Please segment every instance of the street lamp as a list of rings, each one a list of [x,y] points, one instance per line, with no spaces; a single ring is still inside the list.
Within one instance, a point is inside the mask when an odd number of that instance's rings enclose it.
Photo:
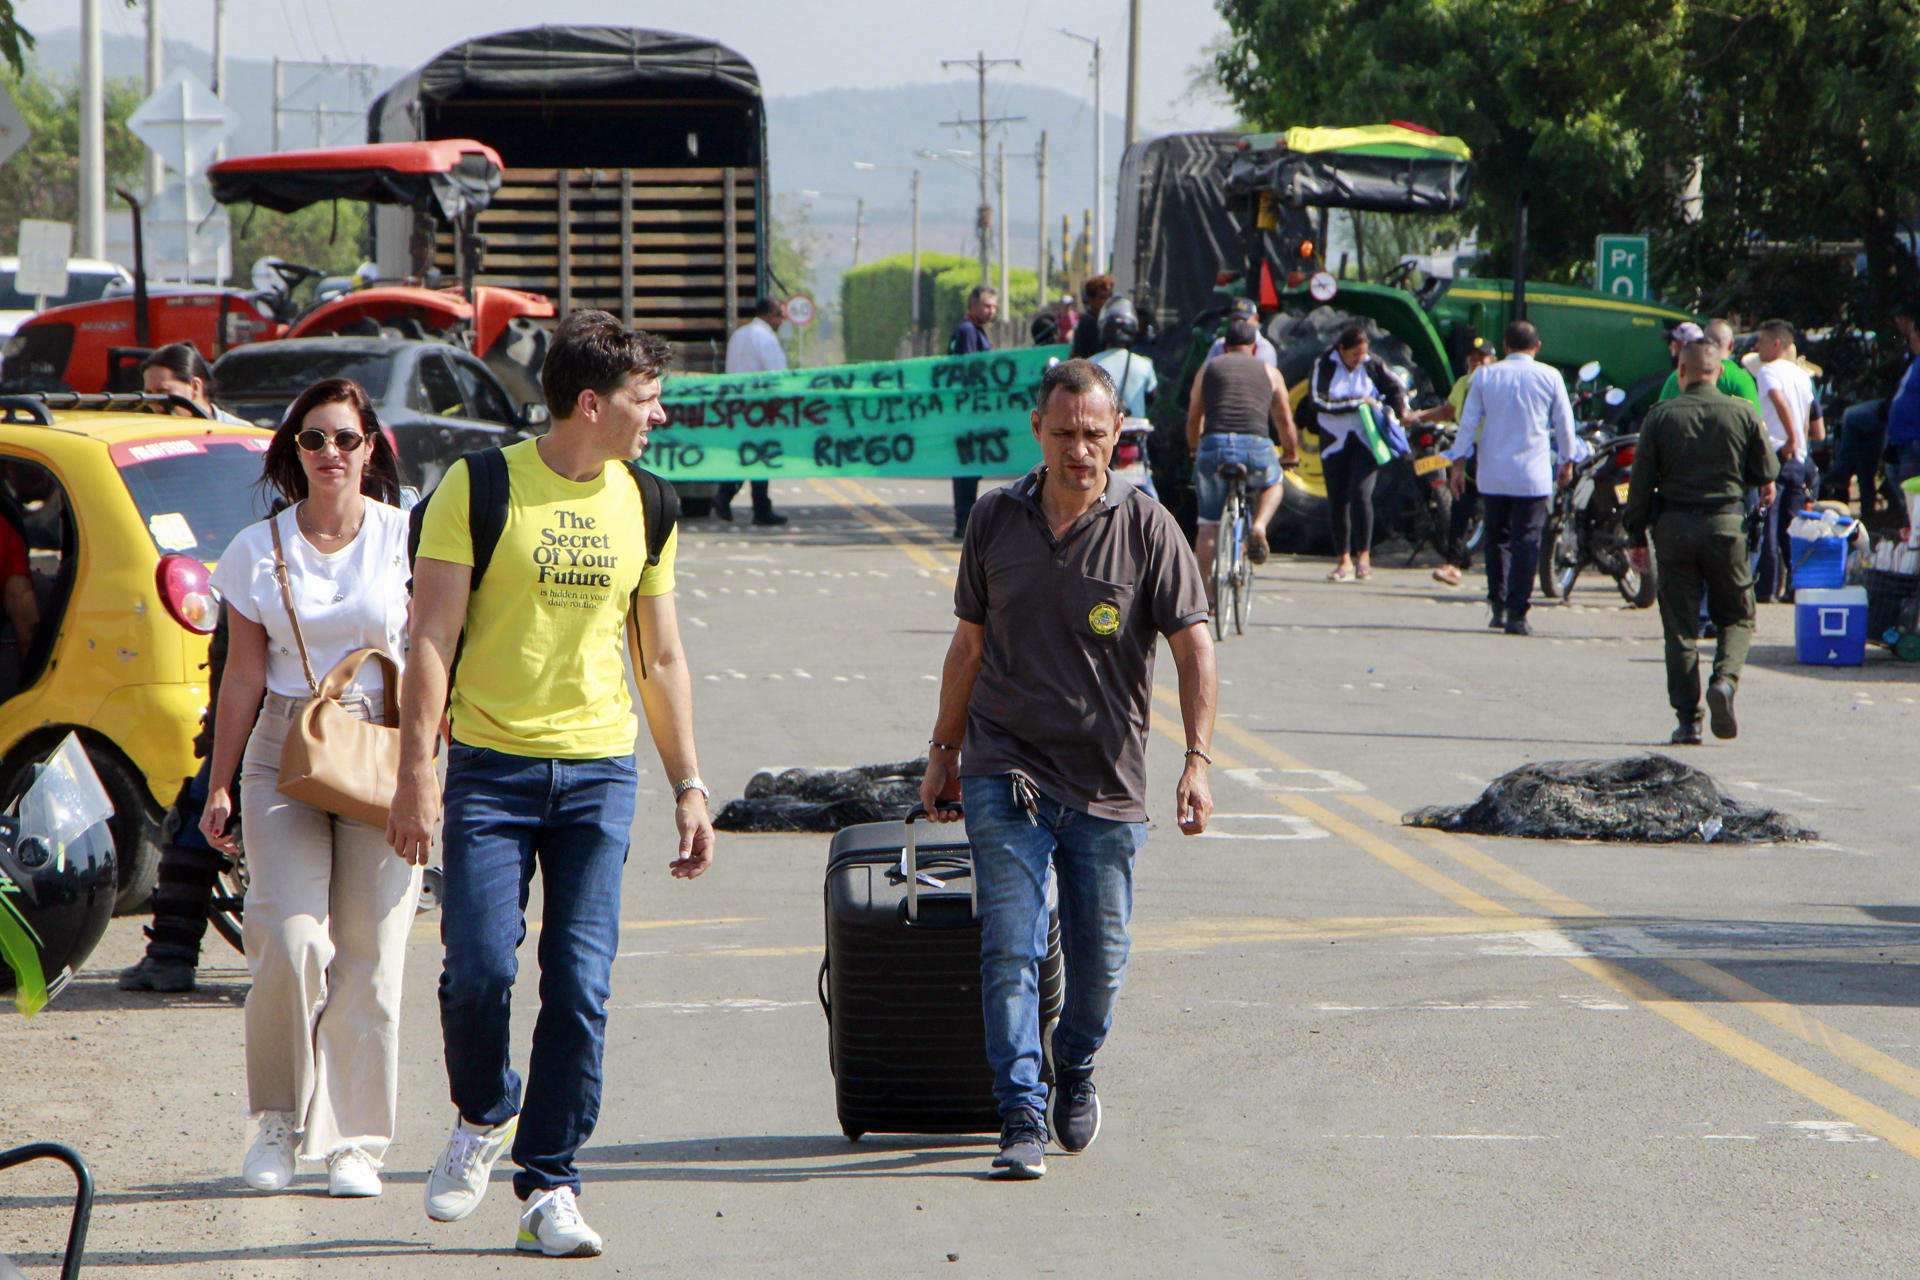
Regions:
[[[912,249],[910,288],[910,303],[911,325],[917,336],[921,326],[920,192],[922,171],[917,167],[898,165],[882,165],[861,161],[853,161],[853,168],[860,171],[875,171],[881,169],[911,169]]]
[[[1058,29],[1061,35],[1092,45],[1092,72],[1094,87],[1094,150],[1093,260],[1099,267],[1099,255],[1105,246],[1103,201],[1104,123],[1102,85],[1102,46],[1099,38],[1086,36],[1063,29]]]
[[[806,198],[850,198],[856,200],[856,223],[852,241],[852,266],[859,266],[862,245],[864,222],[864,197],[850,193],[834,192],[825,192],[808,188],[797,189],[797,194]]]

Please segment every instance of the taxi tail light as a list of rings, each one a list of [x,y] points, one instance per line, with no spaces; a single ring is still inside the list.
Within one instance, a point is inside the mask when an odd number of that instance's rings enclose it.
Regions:
[[[218,609],[210,584],[210,572],[203,563],[189,556],[169,553],[161,558],[156,569],[156,585],[168,613],[185,628],[198,634],[212,634],[217,623]]]

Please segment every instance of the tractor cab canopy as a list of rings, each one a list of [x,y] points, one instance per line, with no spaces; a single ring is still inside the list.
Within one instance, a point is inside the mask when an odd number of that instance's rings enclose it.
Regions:
[[[452,223],[487,206],[502,183],[501,157],[488,145],[464,138],[291,151],[231,159],[214,164],[207,170],[214,199],[223,204],[247,202],[281,213],[293,213],[319,202],[345,200],[404,206]]]
[[[1343,128],[1295,127],[1282,134],[1256,134],[1245,137],[1230,169],[1226,189],[1234,197],[1268,197],[1283,207],[1336,208],[1388,213],[1442,213],[1462,210],[1466,205],[1472,166],[1471,152],[1463,141],[1399,122],[1391,124]]]

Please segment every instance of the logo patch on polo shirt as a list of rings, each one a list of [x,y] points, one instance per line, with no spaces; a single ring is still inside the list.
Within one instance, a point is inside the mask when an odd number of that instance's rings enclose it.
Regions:
[[[1095,634],[1103,637],[1113,635],[1119,630],[1120,618],[1117,606],[1110,602],[1103,602],[1093,606],[1088,615],[1088,622],[1091,629]]]

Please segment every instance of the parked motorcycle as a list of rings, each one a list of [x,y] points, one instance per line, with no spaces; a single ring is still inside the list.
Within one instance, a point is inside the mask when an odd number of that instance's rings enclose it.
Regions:
[[[1425,546],[1431,545],[1444,559],[1447,555],[1454,499],[1448,481],[1450,463],[1445,454],[1455,440],[1455,429],[1451,424],[1415,423],[1407,430],[1411,451],[1410,459],[1415,479],[1416,504],[1408,565],[1413,564]],[[1478,547],[1483,531],[1482,520],[1477,508],[1465,531],[1466,549],[1470,552]]]
[[[1544,531],[1539,571],[1541,590],[1546,597],[1566,601],[1581,571],[1590,565],[1612,577],[1624,599],[1635,608],[1648,608],[1656,601],[1656,573],[1642,574],[1629,563],[1623,517],[1638,434],[1608,435],[1608,428],[1590,417],[1596,398],[1594,384],[1600,371],[1597,362],[1581,367],[1575,400],[1583,422],[1581,433],[1592,447],[1591,457],[1576,466],[1570,483],[1555,492]],[[1613,387],[1600,398],[1609,407],[1624,402],[1625,392]]]

